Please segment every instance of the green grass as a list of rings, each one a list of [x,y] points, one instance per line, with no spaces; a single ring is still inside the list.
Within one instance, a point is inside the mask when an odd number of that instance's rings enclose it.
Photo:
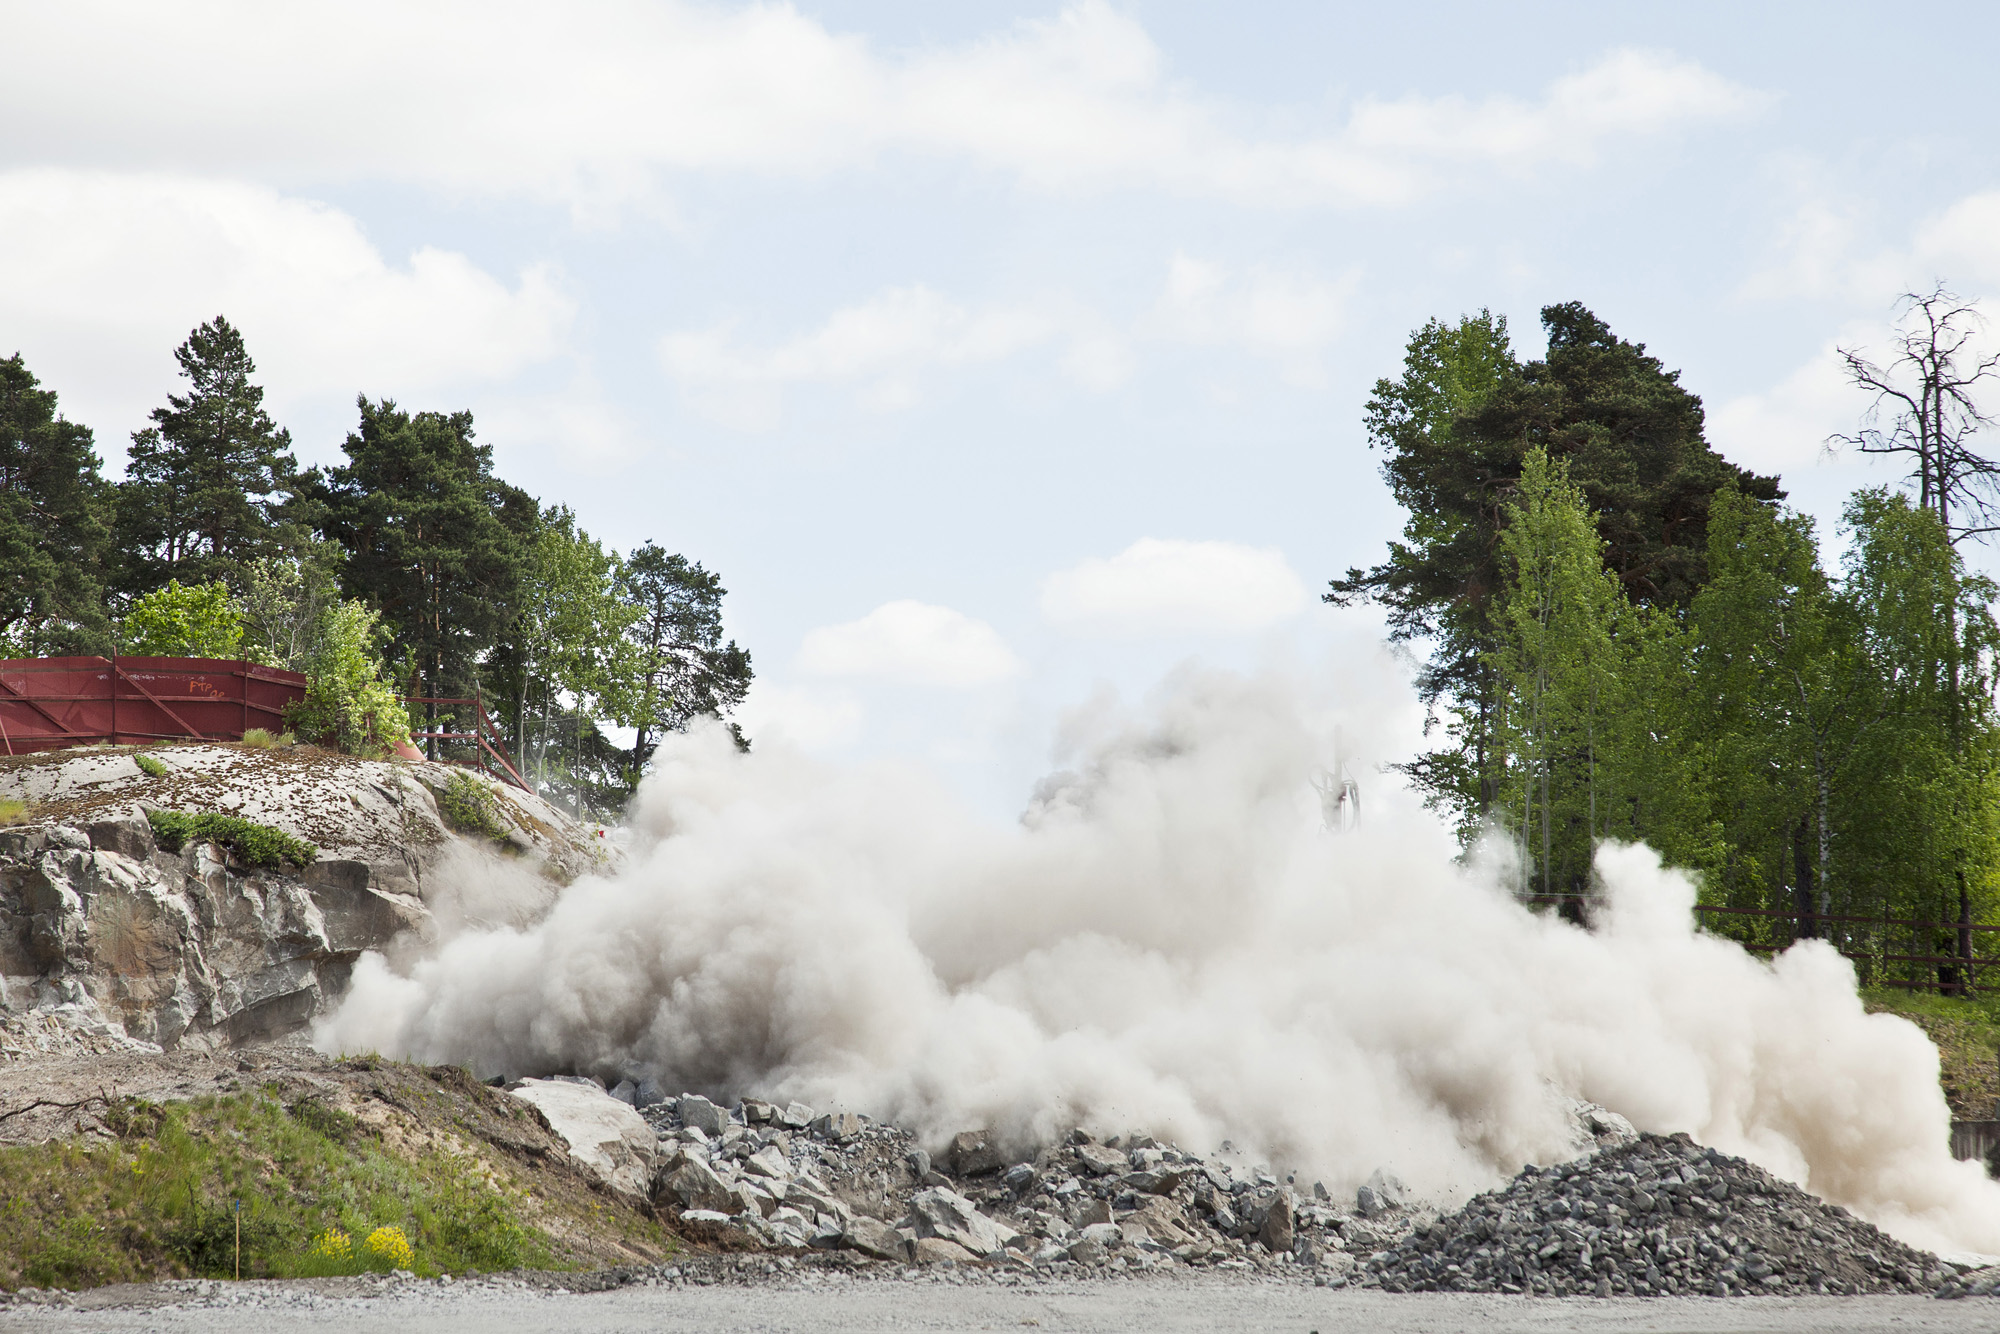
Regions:
[[[303,840],[272,827],[236,817],[213,813],[191,814],[169,811],[148,811],[148,818],[160,847],[170,853],[180,851],[189,839],[214,842],[231,849],[244,863],[276,869],[288,862],[300,867],[310,866],[317,858],[317,849]]]
[[[135,753],[133,757],[135,763],[142,772],[153,778],[166,778],[172,770],[166,764],[154,756],[143,753]]]
[[[488,787],[463,770],[455,770],[450,773],[436,798],[440,813],[448,824],[460,832],[478,834],[498,841],[506,839],[509,829],[498,815],[496,798]]]
[[[264,728],[250,728],[243,733],[240,739],[243,745],[261,749],[290,748],[297,744],[297,737],[289,731],[275,734]]]
[[[23,822],[27,817],[29,805],[26,801],[14,799],[0,799],[0,827]]]
[[[1941,1052],[1941,1084],[1957,1119],[1993,1119],[1996,1101],[2000,1101],[2000,996],[1966,999],[1893,988],[1865,988],[1861,994],[1868,1011],[1896,1013],[1921,1026]]]
[[[0,1150],[0,1287],[80,1287],[169,1276],[233,1277],[240,1203],[243,1277],[294,1277],[390,1268],[390,1259],[365,1245],[377,1228],[400,1228],[411,1246],[411,1268],[424,1275],[552,1265],[548,1237],[522,1220],[523,1194],[493,1184],[470,1158],[438,1150],[407,1158],[389,1150],[352,1117],[311,1097],[287,1106],[259,1091],[162,1105],[122,1101],[107,1119],[119,1137],[111,1142],[72,1139]],[[314,1243],[333,1228],[354,1239],[348,1257],[330,1256]]]

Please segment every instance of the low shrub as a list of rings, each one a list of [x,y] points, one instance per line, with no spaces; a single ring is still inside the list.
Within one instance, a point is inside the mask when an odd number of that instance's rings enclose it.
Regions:
[[[392,1269],[410,1270],[415,1264],[414,1251],[402,1228],[390,1224],[376,1228],[368,1237],[365,1248],[370,1259],[383,1264]]]
[[[217,813],[188,814],[174,811],[148,811],[148,818],[161,849],[171,853],[179,852],[190,839],[217,843],[228,849],[246,864],[278,870],[287,861],[303,869],[317,860],[317,849],[307,842],[281,830],[241,818]]]
[[[490,789],[470,774],[462,770],[454,770],[447,777],[442,790],[436,794],[439,811],[449,825],[460,832],[484,836],[498,841],[506,839],[509,829],[499,816],[497,800]]]
[[[135,764],[145,774],[156,779],[168,777],[172,770],[165,763],[154,756],[143,753],[136,753],[133,757]]]

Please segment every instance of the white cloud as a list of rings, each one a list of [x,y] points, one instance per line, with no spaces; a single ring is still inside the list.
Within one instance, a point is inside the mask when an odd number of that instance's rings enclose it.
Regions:
[[[885,604],[856,621],[814,629],[803,638],[798,667],[810,675],[860,677],[912,684],[967,687],[989,684],[1017,674],[1023,666],[992,626],[949,608],[906,599]]]
[[[1767,472],[1778,472],[1817,462],[1825,456],[1825,442],[1834,433],[1852,433],[1868,400],[1849,383],[1834,344],[1829,344],[1780,382],[1763,391],[1737,396],[1708,411],[1705,432],[1717,450],[1737,465]]]
[[[1196,344],[1233,344],[1279,362],[1287,378],[1301,384],[1317,384],[1322,376],[1318,352],[1337,333],[1356,278],[1352,275],[1330,282],[1310,273],[1281,271],[1257,265],[1241,273],[1178,252],[1171,261],[1166,286],[1151,323],[1155,333]]]
[[[1905,268],[1909,276],[1906,286],[1912,290],[1925,289],[1941,275],[1957,285],[1990,287],[2000,283],[2000,190],[1990,190],[1968,196],[1918,228],[1911,249],[1911,258]]]
[[[850,743],[859,737],[863,719],[862,705],[849,694],[808,688],[790,688],[774,685],[760,678],[755,682],[734,716],[755,745],[780,740],[807,750],[828,750]]]
[[[106,2],[16,7],[7,20],[14,60],[0,89],[0,121],[16,128],[0,148],[0,162],[74,161],[121,168],[170,160],[202,171],[275,173],[285,181],[390,178],[430,187],[532,196],[588,210],[654,196],[673,172],[722,170],[807,178],[867,165],[889,151],[957,158],[1050,189],[1136,187],[1273,205],[1407,201],[1479,162],[1510,168],[1593,160],[1611,141],[1744,116],[1761,99],[1697,65],[1660,52],[1614,51],[1586,70],[1553,80],[1538,98],[1413,97],[1360,103],[1345,122],[1294,138],[1250,137],[1231,129],[1234,113],[1173,81],[1162,54],[1137,18],[1092,0],[968,43],[884,54],[789,7],[579,0],[555,10],[523,0],[461,0],[423,5],[357,0],[337,10],[215,0],[169,6]]]
[[[888,289],[832,313],[817,328],[764,348],[747,345],[730,326],[667,333],[656,346],[662,365],[695,407],[713,420],[744,430],[766,430],[781,420],[787,389],[810,384],[849,387],[861,406],[881,413],[907,409],[922,400],[926,380],[950,369],[993,364],[1040,348],[1055,351],[1059,372],[1086,389],[1102,392],[1122,386],[1135,370],[1134,339],[1153,338],[1209,346],[1230,345],[1277,362],[1287,381],[1316,387],[1323,378],[1319,352],[1339,332],[1355,276],[1330,281],[1311,273],[1254,265],[1240,271],[1178,253],[1171,259],[1160,299],[1128,332],[1066,296],[983,308],[968,307],[922,285]]]
[[[1555,80],[1538,101],[1494,97],[1476,102],[1460,97],[1422,98],[1366,102],[1355,112],[1347,136],[1357,148],[1386,155],[1412,154],[1439,160],[1529,166],[1553,160],[1584,164],[1594,159],[1609,139],[1661,133],[1681,125],[1738,118],[1754,112],[1769,99],[1668,53],[1625,49],[1612,52],[1587,70]]]
[[[1797,296],[1831,297],[1872,305],[1886,321],[1889,304],[1903,292],[1926,290],[1941,279],[1962,292],[1994,289],[2000,282],[2000,189],[1974,193],[1916,224],[1905,236],[1886,241],[1865,234],[1856,208],[1849,203],[1810,198],[1799,206],[1777,235],[1770,263],[1744,281],[1744,294],[1763,299]]]
[[[1041,607],[1045,618],[1057,625],[1087,633],[1134,635],[1169,633],[1243,633],[1259,630],[1299,612],[1307,603],[1305,586],[1279,550],[1226,542],[1147,539],[1141,539],[1109,559],[1093,558],[1050,576],[1044,583]]]
[[[529,269],[510,287],[458,253],[423,247],[398,266],[383,257],[352,218],[336,209],[257,186],[175,176],[32,169],[0,173],[0,254],[34,259],[0,266],[0,324],[33,360],[37,373],[64,393],[120,401],[141,385],[151,394],[172,371],[170,352],[196,324],[221,313],[242,329],[275,403],[318,394],[390,394],[442,384],[499,379],[556,354],[573,306],[547,270]]]
[[[833,313],[815,330],[768,349],[741,346],[730,328],[669,333],[657,345],[662,364],[697,406],[712,418],[747,430],[768,427],[780,417],[785,389],[802,384],[855,385],[862,405],[881,412],[910,407],[921,398],[921,377],[942,369],[993,363],[1042,345],[1068,343],[1061,367],[1074,380],[1097,389],[1121,382],[1128,367],[1121,340],[1091,314],[1063,301],[970,310],[921,285],[891,289]]]

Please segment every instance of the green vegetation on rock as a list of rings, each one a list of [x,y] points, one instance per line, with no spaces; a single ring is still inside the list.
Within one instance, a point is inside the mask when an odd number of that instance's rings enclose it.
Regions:
[[[317,860],[318,850],[300,838],[267,825],[218,813],[191,814],[157,809],[146,813],[158,843],[165,852],[179,852],[189,839],[224,845],[245,863],[277,870],[287,861],[303,869]]]
[[[459,832],[481,835],[497,841],[505,839],[509,831],[507,825],[499,818],[497,800],[490,789],[470,774],[461,770],[455,770],[447,776],[442,789],[435,794],[439,812],[450,826]]]

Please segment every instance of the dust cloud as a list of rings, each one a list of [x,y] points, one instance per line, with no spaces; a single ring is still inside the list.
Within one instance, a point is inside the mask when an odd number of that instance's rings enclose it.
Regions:
[[[1310,780],[1331,755],[1338,700],[1306,677],[1186,671],[1171,679],[1140,717],[1089,709],[1070,725],[1071,767],[1043,782],[1016,826],[977,819],[924,771],[891,765],[834,769],[777,745],[739,754],[720,727],[669,740],[635,803],[633,855],[620,875],[577,881],[527,921],[519,885],[504,888],[505,913],[482,912],[477,884],[457,893],[454,929],[425,951],[363,958],[346,1001],[315,1032],[320,1046],[470,1064],[483,1074],[650,1074],[666,1087],[845,1108],[900,1122],[934,1139],[983,1125],[1024,1147],[1079,1124],[1103,1135],[1140,1129],[1206,1152],[1222,1143],[1344,1191],[1387,1166],[1419,1192],[1449,1201],[1497,1183],[1524,1164],[1573,1155],[1570,1098],[1605,1104],[1645,1131],[1678,1132],[1760,1164],[1920,1245],[2000,1253],[2000,1187],[1950,1156],[1935,1050],[1911,1024],[1862,1012],[1850,964],[1816,941],[1765,962],[1693,929],[1694,886],[1641,846],[1606,846],[1597,859],[1607,903],[1588,930],[1522,908],[1506,889],[1516,876],[1503,847],[1458,864],[1450,835],[1408,801],[1374,801],[1357,829],[1329,834]],[[1345,713],[1349,748],[1384,745],[1369,723],[1408,705],[1369,699]],[[1375,793],[1392,783],[1357,765]]]

